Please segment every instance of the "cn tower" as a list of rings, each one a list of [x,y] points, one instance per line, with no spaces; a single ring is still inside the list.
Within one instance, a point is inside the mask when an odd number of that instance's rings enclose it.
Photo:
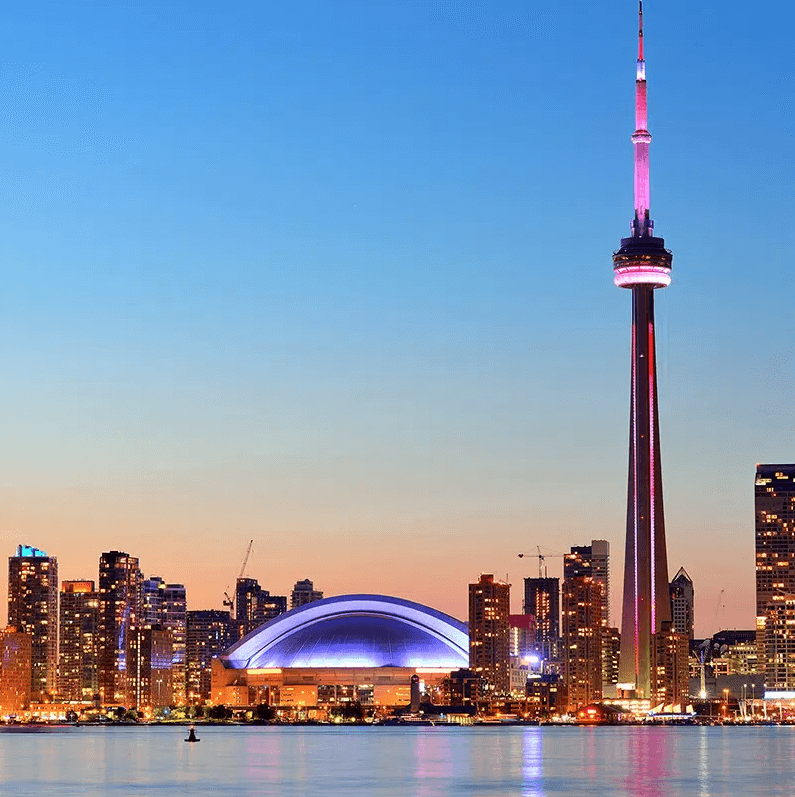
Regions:
[[[654,226],[650,216],[649,183],[649,148],[651,136],[647,128],[647,88],[643,47],[643,14],[641,0],[639,6],[639,45],[635,91],[636,128],[631,138],[634,149],[634,189],[635,211],[630,237],[622,239],[620,248],[613,255],[615,284],[632,292],[632,354],[627,518],[619,680],[619,688],[640,698],[650,698],[650,663],[653,637],[671,617],[663,504],[655,346],[654,291],[670,285],[672,254],[665,247],[663,238],[654,237]]]

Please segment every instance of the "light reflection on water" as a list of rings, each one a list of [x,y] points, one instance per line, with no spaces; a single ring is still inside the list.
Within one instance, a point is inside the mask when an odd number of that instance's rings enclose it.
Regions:
[[[184,744],[185,727],[87,728],[40,734],[0,733],[0,793],[20,795],[181,795],[321,797],[556,797],[563,795],[615,795],[619,797],[721,797],[725,795],[769,795],[773,797],[795,795],[795,727],[733,728],[541,728],[531,727],[473,728],[199,727],[200,745]]]

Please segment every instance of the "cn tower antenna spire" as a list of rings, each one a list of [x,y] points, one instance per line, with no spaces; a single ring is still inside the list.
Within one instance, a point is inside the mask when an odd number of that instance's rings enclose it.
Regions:
[[[643,47],[643,17],[642,0],[639,0],[639,47],[638,58],[639,62],[644,60]]]

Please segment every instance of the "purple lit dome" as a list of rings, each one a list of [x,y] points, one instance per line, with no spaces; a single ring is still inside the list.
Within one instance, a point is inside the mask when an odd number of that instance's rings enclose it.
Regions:
[[[468,667],[469,662],[467,626],[454,618],[423,605],[398,598],[375,595],[344,595],[316,601],[283,614],[254,630],[219,657],[225,667],[234,669],[263,668],[397,667],[458,669]]]

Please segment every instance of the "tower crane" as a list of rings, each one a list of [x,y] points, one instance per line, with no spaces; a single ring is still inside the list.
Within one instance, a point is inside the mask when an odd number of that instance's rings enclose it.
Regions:
[[[254,540],[253,539],[249,541],[248,547],[241,566],[237,581],[240,581],[244,576],[246,568],[252,549]],[[228,587],[224,592],[224,599],[222,603],[224,607],[228,607],[231,613],[235,602],[229,594]]]
[[[538,578],[544,578],[548,577],[548,573],[546,564],[546,560],[548,557],[552,557],[556,558],[565,556],[565,554],[554,552],[542,553],[540,546],[536,546],[537,553],[530,553],[522,552],[518,553],[518,558],[523,558],[526,556],[536,558],[538,559]]]

